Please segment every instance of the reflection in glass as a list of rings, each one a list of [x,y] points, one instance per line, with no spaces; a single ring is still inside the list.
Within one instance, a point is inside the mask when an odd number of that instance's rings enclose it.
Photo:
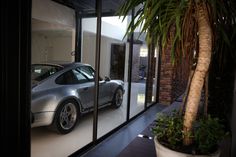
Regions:
[[[137,99],[138,104],[143,104],[145,101],[145,94],[138,94]]]

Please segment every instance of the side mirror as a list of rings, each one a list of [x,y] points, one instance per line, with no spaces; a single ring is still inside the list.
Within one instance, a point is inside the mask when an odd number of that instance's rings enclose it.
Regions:
[[[104,80],[107,81],[105,82],[112,80],[107,76],[106,75]]]

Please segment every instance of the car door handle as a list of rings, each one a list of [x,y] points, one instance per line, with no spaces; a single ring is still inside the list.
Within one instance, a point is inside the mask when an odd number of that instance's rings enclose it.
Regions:
[[[88,90],[88,87],[86,87],[82,89],[85,91]]]

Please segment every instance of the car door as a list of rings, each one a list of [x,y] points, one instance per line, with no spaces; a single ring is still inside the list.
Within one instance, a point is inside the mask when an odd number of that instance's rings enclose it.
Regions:
[[[99,105],[103,105],[107,103],[109,101],[108,97],[109,89],[107,81],[104,80],[100,80],[99,83]]]
[[[108,102],[109,100],[109,85],[108,81],[104,81],[104,80],[100,78],[99,83],[99,98],[98,102],[99,106],[104,104]],[[95,72],[93,68],[89,66],[80,66],[79,69],[90,81],[94,82],[95,78],[94,80],[94,74]],[[94,88],[94,83],[93,86]]]
[[[83,109],[91,109],[93,107],[94,103],[94,81],[90,79],[89,78],[87,75],[82,72],[80,68],[75,68],[77,69],[73,69],[72,71],[76,77],[78,81],[78,83],[77,92],[81,102]]]

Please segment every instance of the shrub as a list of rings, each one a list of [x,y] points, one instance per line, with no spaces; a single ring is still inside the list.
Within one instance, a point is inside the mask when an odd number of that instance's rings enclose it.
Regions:
[[[212,152],[217,149],[219,140],[222,140],[225,134],[223,125],[220,122],[218,118],[211,118],[210,114],[207,118],[202,118],[197,121],[198,125],[194,131],[194,139],[197,146],[197,150],[203,154],[208,154]]]
[[[186,153],[197,154],[208,154],[212,153],[217,150],[219,141],[223,139],[224,135],[226,135],[223,126],[217,118],[211,118],[211,116],[199,118],[195,123],[194,125],[194,129],[193,134],[189,135],[193,140],[193,144],[187,147],[183,145],[183,116],[176,111],[174,111],[169,114],[159,113],[157,114],[157,118],[155,122],[154,126],[152,129],[153,134],[156,136],[159,142],[169,148],[174,150],[179,151]]]

